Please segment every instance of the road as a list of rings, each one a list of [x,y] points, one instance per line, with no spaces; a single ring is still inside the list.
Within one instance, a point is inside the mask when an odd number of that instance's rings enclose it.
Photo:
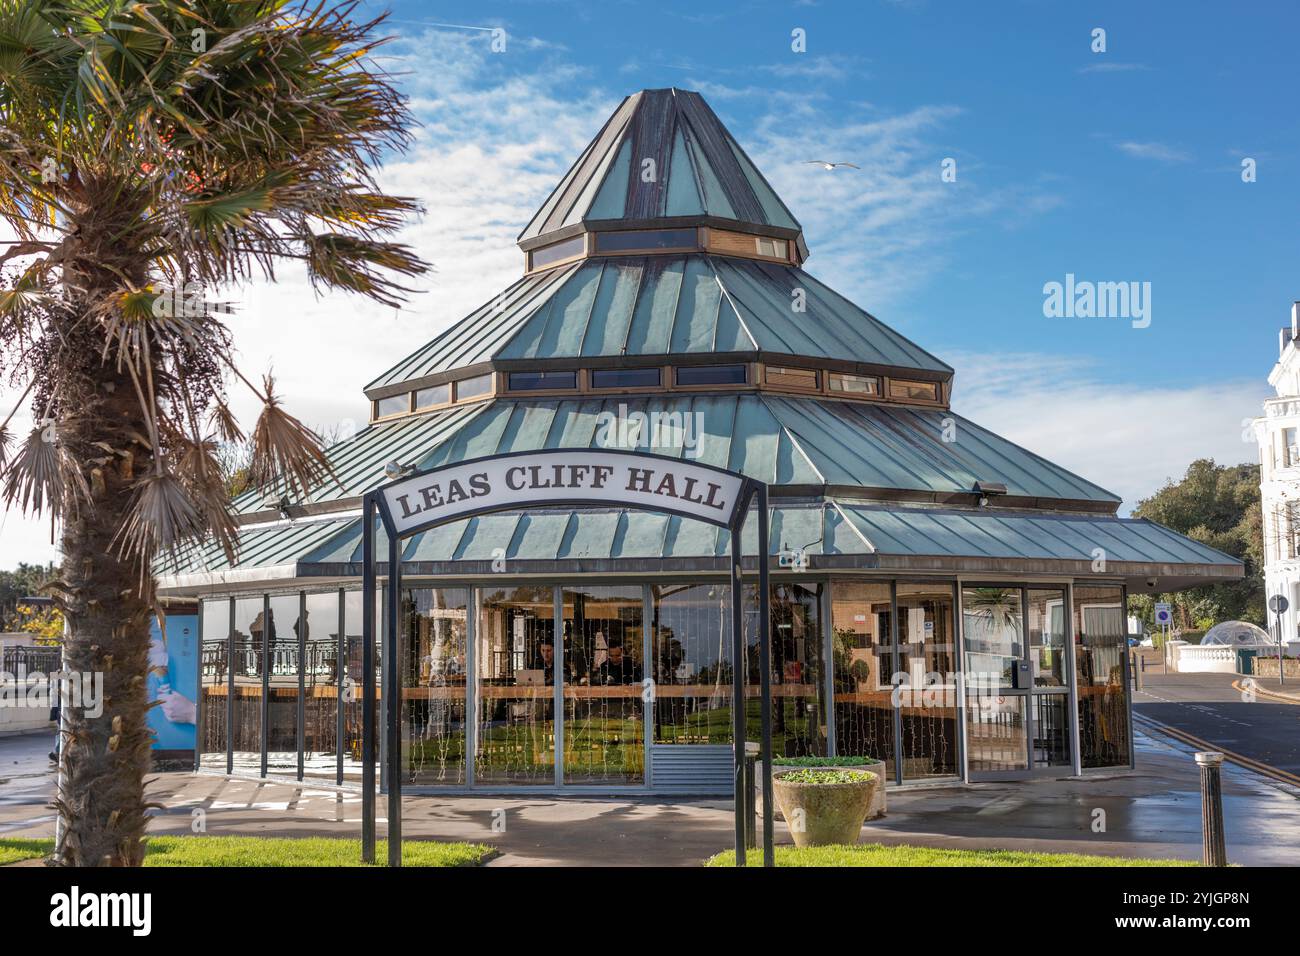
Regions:
[[[1174,728],[1226,751],[1230,751],[1300,778],[1300,706],[1258,697],[1253,703],[1245,699],[1243,693],[1232,686],[1237,677],[1231,674],[1160,674],[1148,670],[1143,676],[1143,690],[1134,694],[1134,713]]]

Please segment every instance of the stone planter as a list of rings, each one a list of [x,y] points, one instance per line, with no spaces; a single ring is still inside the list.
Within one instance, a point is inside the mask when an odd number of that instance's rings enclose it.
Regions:
[[[810,846],[856,844],[859,840],[861,828],[870,810],[874,793],[883,789],[880,774],[852,768],[792,768],[777,769],[773,774],[774,801],[790,829],[795,845],[801,847]],[[785,777],[805,770],[846,772],[861,777],[853,782],[828,784],[788,782]]]

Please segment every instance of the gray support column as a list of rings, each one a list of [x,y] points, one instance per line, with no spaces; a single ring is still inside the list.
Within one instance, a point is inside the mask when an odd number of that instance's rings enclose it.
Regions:
[[[346,708],[345,687],[348,659],[348,652],[346,632],[346,610],[345,589],[339,587],[337,594],[336,681],[336,783],[341,786],[344,778],[344,757]]]
[[[261,689],[260,712],[261,719],[260,748],[260,776],[265,778],[268,774],[269,710],[270,671],[271,653],[270,647],[272,639],[271,633],[272,625],[269,594],[263,593],[263,600],[261,650]]]
[[[204,613],[207,601],[200,601],[198,606],[197,625],[197,632],[198,652],[196,656],[196,726],[194,761],[193,767],[196,774],[200,769],[205,721],[205,695],[203,691],[203,674],[202,667],[203,657]]]
[[[1128,671],[1130,664],[1130,651],[1128,643],[1127,618],[1127,585],[1121,585],[1121,612],[1124,623],[1124,633],[1122,653],[1123,667],[1123,681],[1128,721],[1129,765],[1130,769],[1136,769],[1135,733],[1133,718],[1133,695],[1132,676]]]
[[[897,685],[895,681],[900,669],[899,652],[900,631],[897,592],[897,579],[890,581],[891,596],[890,631],[891,651],[890,655],[891,665],[890,683],[891,691],[891,708],[895,762],[895,783],[901,785],[903,778],[903,763],[902,746],[903,738],[901,706],[894,705],[896,698],[894,692]]]
[[[969,782],[969,772],[967,764],[967,722],[965,676],[964,635],[964,618],[961,599],[961,587],[959,581],[953,580],[953,617],[954,650],[957,673],[954,683],[954,693],[956,708],[958,756],[958,771],[963,782]]]
[[[234,702],[235,688],[235,645],[234,641],[235,627],[235,597],[230,597],[228,611],[226,724],[226,775],[233,775],[233,746],[235,706]]]
[[[769,564],[770,542],[767,487],[759,484],[757,493],[758,507],[758,541],[760,625],[760,637],[761,751],[763,760],[762,783],[763,805],[763,867],[774,867],[774,838],[772,770],[774,756],[772,743],[771,654],[771,630]],[[747,798],[752,800],[752,789],[747,788]]]
[[[658,690],[657,683],[655,661],[653,657],[653,602],[652,585],[643,583],[643,648],[642,652],[643,672],[642,695],[643,704],[644,784],[647,789],[653,788],[652,759],[652,751],[656,704]],[[650,678],[650,695],[646,696],[644,678]]]
[[[834,695],[835,691],[834,679],[835,675],[833,620],[833,579],[828,579],[825,584],[819,605],[819,611],[821,619],[821,634],[824,668],[823,691],[827,705],[826,719],[827,725],[827,752],[829,756],[838,756],[838,746]]]
[[[1074,608],[1073,583],[1065,585],[1064,596],[1063,623],[1065,634],[1068,687],[1069,728],[1072,759],[1072,771],[1075,776],[1082,774],[1082,764],[1079,701],[1077,682],[1076,651],[1074,636]]]
[[[562,786],[564,781],[564,692],[566,681],[568,658],[564,635],[562,587],[556,584],[553,588],[553,638],[555,645],[554,659],[557,663],[553,667],[553,730],[555,745],[555,751],[553,765],[553,782],[556,787]]]
[[[306,592],[299,591],[298,639],[298,670],[297,723],[297,780],[302,781],[305,775],[305,729],[306,707],[305,703],[306,683],[307,618],[306,609]]]
[[[739,527],[730,530],[730,559],[731,573],[733,678],[732,705],[734,825],[736,866],[745,866],[745,810],[749,795],[744,792],[744,752],[746,739],[745,720],[745,688],[748,680],[743,630],[741,557],[742,553],[741,532]]]
[[[475,767],[477,743],[477,714],[478,710],[477,691],[477,643],[478,603],[482,590],[477,587],[469,587],[467,598],[466,697],[466,785],[472,787],[475,782]]]
[[[389,590],[386,621],[383,671],[387,750],[386,776],[387,796],[388,866],[400,867],[402,863],[401,794],[402,761],[401,742],[401,726],[402,708],[400,696],[399,648],[402,604],[400,540],[390,532],[388,553],[389,569]]]
[[[362,703],[363,743],[362,766],[362,862],[374,864],[376,850],[375,823],[375,667],[375,595],[376,581],[374,533],[375,507],[373,499],[367,494],[363,511],[363,586],[362,629],[363,639],[362,660]]]

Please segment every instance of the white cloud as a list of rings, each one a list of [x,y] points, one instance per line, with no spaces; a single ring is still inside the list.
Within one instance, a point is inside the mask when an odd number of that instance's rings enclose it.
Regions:
[[[1126,141],[1115,144],[1117,149],[1135,158],[1146,159],[1169,163],[1189,162],[1192,157],[1184,151],[1160,142],[1142,142]]]
[[[943,356],[957,369],[953,398],[953,410],[981,425],[1123,497],[1122,514],[1170,480],[1180,478],[1192,460],[1209,456],[1222,465],[1258,461],[1258,448],[1244,422],[1261,414],[1261,402],[1271,394],[1263,381],[1224,382],[1164,387],[1104,383],[1089,369],[1071,358],[1039,354],[957,354]]]

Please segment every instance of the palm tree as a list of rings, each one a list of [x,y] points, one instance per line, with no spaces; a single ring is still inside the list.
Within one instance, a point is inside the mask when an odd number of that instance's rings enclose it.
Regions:
[[[47,516],[61,525],[62,573],[50,589],[68,620],[67,669],[104,675],[103,714],[67,713],[57,809],[65,828],[58,861],[68,865],[139,865],[143,854],[150,738],[145,719],[150,616],[156,603],[153,570],[165,553],[213,537],[232,553],[238,541],[218,456],[220,443],[243,439],[225,392],[227,381],[253,389],[264,406],[252,434],[248,479],[292,494],[328,473],[318,436],[281,408],[269,375],[256,385],[234,365],[231,339],[212,291],[231,283],[271,277],[282,262],[302,263],[315,288],[349,290],[395,306],[407,290],[396,283],[427,268],[408,247],[385,240],[417,206],[412,199],[384,195],[370,171],[385,154],[408,145],[410,118],[401,96],[373,63],[380,20],[354,20],[354,3],[291,4],[282,0],[0,0],[0,215],[16,238],[0,247],[0,263],[17,269],[0,288],[0,370],[31,399],[36,427],[5,455],[8,436],[0,437],[4,504]]]

